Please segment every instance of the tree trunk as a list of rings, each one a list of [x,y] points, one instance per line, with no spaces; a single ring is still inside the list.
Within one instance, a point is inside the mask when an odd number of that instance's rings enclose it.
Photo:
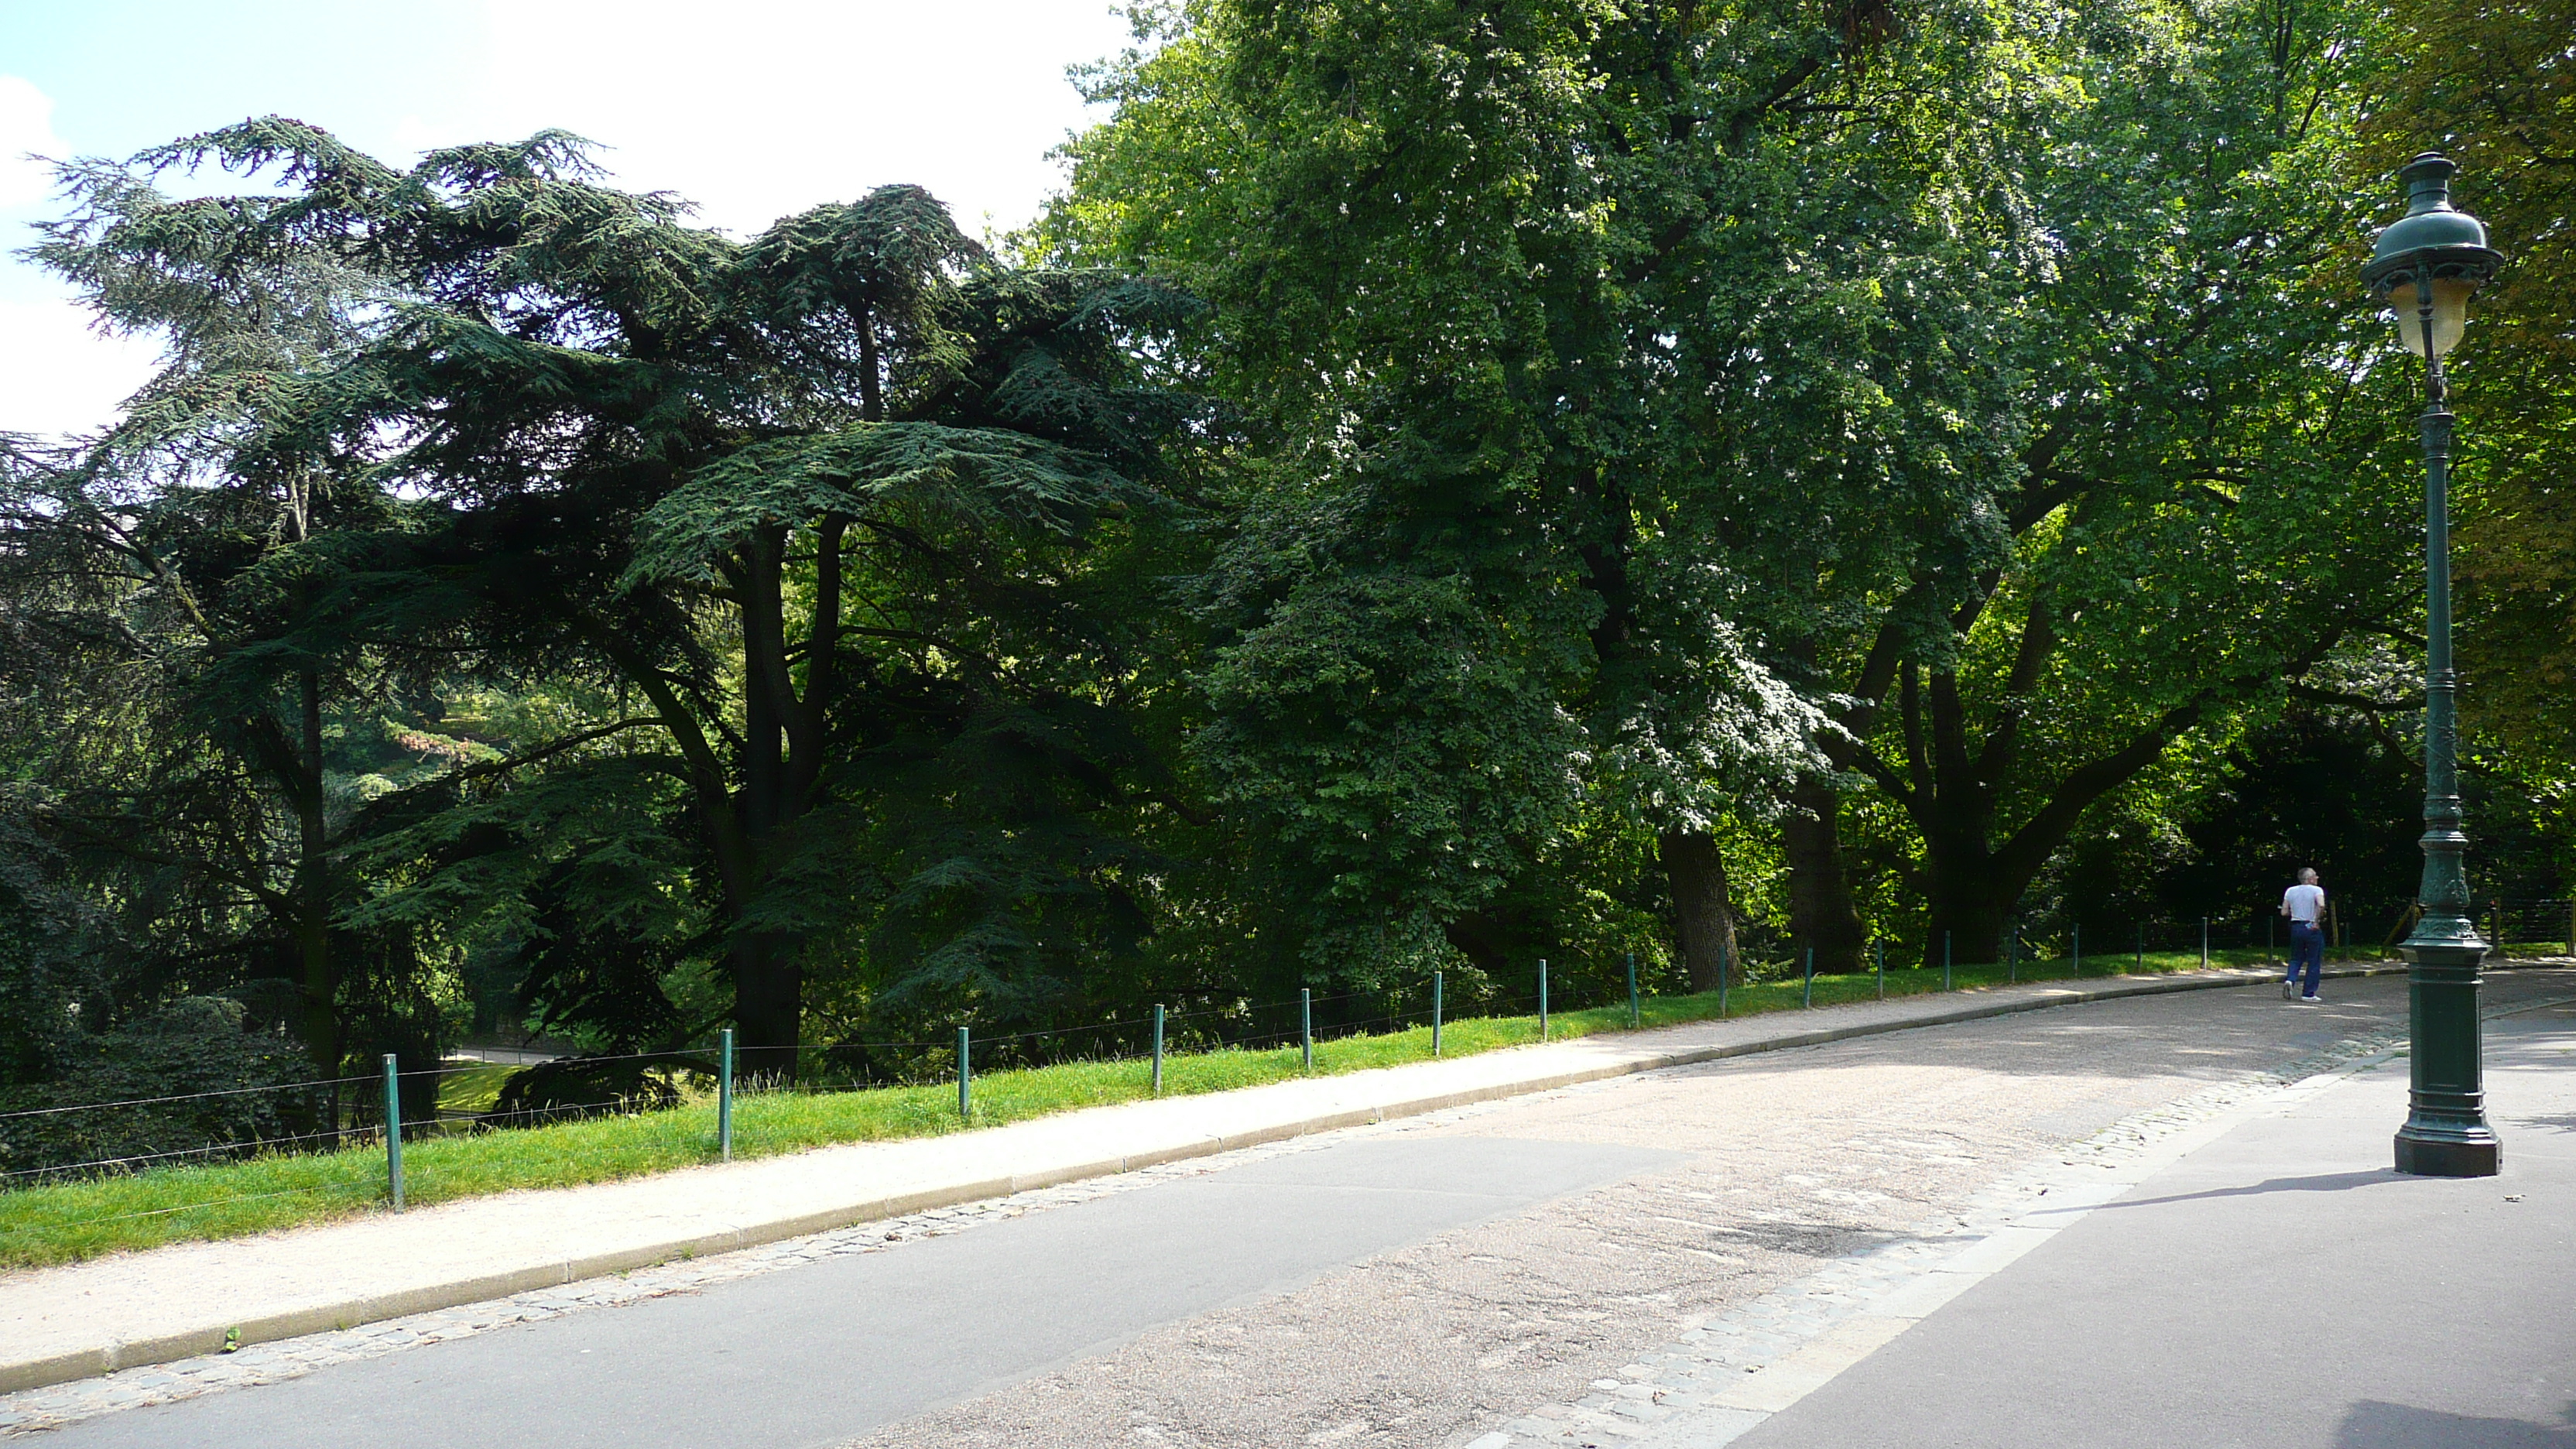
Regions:
[[[736,996],[735,1020],[739,1028],[738,1065],[743,1074],[782,1084],[793,1083],[797,1074],[801,1011],[802,976],[800,955],[794,944],[773,933],[756,933],[737,940],[732,951]]]
[[[1931,908],[1926,940],[1927,959],[1936,959],[1946,936],[1955,962],[1976,964],[2000,960],[2012,913],[2028,887],[2092,805],[2162,757],[2169,742],[2198,722],[2212,698],[2259,683],[2259,678],[2225,681],[2164,713],[2120,747],[2063,773],[2036,813],[1999,839],[2000,781],[2014,773],[2019,757],[2020,709],[2008,710],[1974,749],[1957,679],[1934,672],[1919,697],[1911,667],[1904,674],[1901,701],[1908,753],[1905,780],[1883,766],[1877,773],[1905,807],[1923,839]],[[2034,604],[2011,685],[2018,692],[2032,688],[2054,637],[2044,612]],[[1930,737],[1924,735],[1927,702]]]
[[[298,825],[297,858],[293,881],[293,920],[302,978],[304,1019],[302,1034],[309,1054],[324,1077],[339,1076],[342,1050],[337,1009],[336,965],[331,945],[331,906],[323,770],[324,734],[318,673],[308,667],[300,673],[300,730],[292,794]]]
[[[1713,992],[1733,973],[1740,980],[1733,916],[1723,857],[1712,836],[1703,831],[1668,831],[1659,836],[1659,849],[1674,904],[1682,956],[1693,992]]]
[[[1790,796],[1791,810],[1783,821],[1783,844],[1788,866],[1793,939],[1796,949],[1814,951],[1814,969],[1819,973],[1843,973],[1861,970],[1865,931],[1857,914],[1841,863],[1838,830],[1839,795],[1829,784],[1811,779],[1794,787]]]
[[[1941,961],[1946,946],[1951,961],[1960,965],[1987,964],[2002,960],[2002,944],[2007,915],[2006,906],[1995,899],[1993,883],[1987,881],[1982,888],[1952,889],[1936,888],[1931,898],[1924,958],[1928,963]]]
[[[1939,960],[1946,933],[1952,961],[1959,964],[1986,964],[2003,960],[2004,938],[2017,904],[2065,833],[2025,826],[2003,850],[1989,845],[1995,834],[1996,801],[1992,790],[1956,786],[1919,798],[1915,819],[1924,836],[1928,883],[1927,960]]]
[[[766,865],[777,837],[799,814],[788,783],[787,733],[796,704],[788,674],[783,578],[786,530],[772,526],[757,533],[747,547],[741,576],[744,677],[743,773],[739,811],[749,856],[760,872],[742,883],[746,892],[757,892],[768,884]],[[801,965],[796,943],[773,932],[758,932],[736,940],[732,956],[741,1060],[746,1071],[783,1084],[795,1080],[801,1024]],[[732,901],[737,921],[754,901]]]
[[[294,926],[301,976],[303,1017],[300,1034],[317,1070],[326,1077],[338,1077],[340,1049],[337,1027],[336,992],[327,925],[299,916]]]

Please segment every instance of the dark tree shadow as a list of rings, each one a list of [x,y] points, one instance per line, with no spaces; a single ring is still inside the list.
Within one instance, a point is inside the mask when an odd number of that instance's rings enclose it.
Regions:
[[[2482,1418],[2366,1399],[2351,1408],[2340,1427],[2335,1442],[2339,1449],[2526,1449],[2568,1449],[2576,1444],[2576,1429],[2565,1422],[2555,1426],[2525,1420]],[[2576,1405],[2571,1405],[2565,1419],[2576,1420]]]

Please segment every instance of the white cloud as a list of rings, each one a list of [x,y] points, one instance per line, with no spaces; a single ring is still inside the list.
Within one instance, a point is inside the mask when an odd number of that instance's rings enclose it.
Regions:
[[[120,402],[148,381],[157,363],[157,347],[148,339],[102,337],[89,330],[87,312],[67,298],[0,298],[0,431],[43,435],[72,433],[102,427],[115,419]]]
[[[602,157],[626,187],[670,190],[700,204],[704,221],[738,231],[756,231],[780,216],[896,181],[924,184],[949,205],[967,231],[1018,226],[1033,218],[1059,173],[1045,154],[1085,121],[1085,107],[1065,76],[1065,66],[1111,54],[1128,42],[1129,26],[1104,0],[952,0],[943,4],[794,0],[745,0],[720,8],[668,0],[493,0],[487,20],[493,51],[473,111],[507,133],[562,126],[614,147]]]
[[[29,81],[14,75],[0,75],[0,209],[15,209],[43,201],[51,190],[51,169],[42,161],[30,159],[29,153],[62,160],[69,150],[52,129],[53,100]]]

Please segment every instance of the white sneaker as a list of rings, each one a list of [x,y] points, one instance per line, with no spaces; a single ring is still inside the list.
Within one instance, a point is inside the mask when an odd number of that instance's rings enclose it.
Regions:
[[[2282,995],[2284,1000],[2292,1000],[2297,998],[2297,989],[2294,981],[2286,980],[2282,984]]]
[[[2321,1003],[2322,999],[2319,995],[2313,994],[2306,994],[2299,999],[2306,1004],[2317,1004]]]

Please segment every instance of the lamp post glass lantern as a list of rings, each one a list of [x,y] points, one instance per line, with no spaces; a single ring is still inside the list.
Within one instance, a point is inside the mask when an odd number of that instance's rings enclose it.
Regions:
[[[2408,187],[2409,211],[2381,234],[2362,275],[2366,287],[2392,311],[2407,350],[2424,361],[2427,404],[2420,421],[2426,483],[2426,692],[2424,726],[2426,789],[2419,921],[2401,948],[2410,964],[2410,1112],[2395,1141],[2395,1168],[2409,1174],[2461,1177],[2494,1175],[2500,1168],[2500,1143],[2484,1116],[2479,1005],[2482,963],[2488,949],[2472,922],[2463,860],[2466,843],[2457,772],[2456,683],[2451,647],[2447,493],[2454,415],[2449,411],[2442,360],[2465,331],[2467,298],[2494,275],[2504,258],[2488,246],[2484,225],[2452,204],[2448,191],[2456,164],[2430,151],[2417,157],[2398,173]]]

